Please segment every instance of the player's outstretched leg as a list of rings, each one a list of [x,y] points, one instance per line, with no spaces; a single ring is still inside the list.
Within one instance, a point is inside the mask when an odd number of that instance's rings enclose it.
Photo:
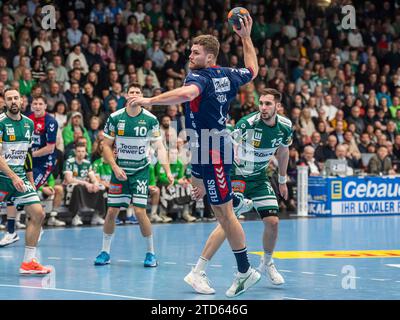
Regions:
[[[103,244],[102,249],[100,253],[96,258],[94,262],[95,266],[101,266],[109,264],[111,262],[110,258],[110,254],[111,244],[113,236],[115,229],[115,221],[118,216],[120,209],[119,207],[109,207],[107,213],[104,224],[103,229]]]
[[[245,292],[249,288],[258,282],[261,276],[257,271],[250,266],[247,255],[247,249],[245,243],[245,235],[242,226],[235,216],[233,210],[232,201],[227,202],[219,205],[213,205],[212,208],[219,222],[223,229],[232,249],[236,259],[238,267],[238,271],[235,276],[233,283],[230,288],[226,292],[227,297],[235,297]]]
[[[147,209],[135,206],[134,208],[136,215],[140,228],[142,236],[146,239],[147,250],[144,262],[144,267],[158,267],[158,262],[155,254],[151,223],[146,213],[146,210]]]
[[[283,276],[278,272],[275,266],[272,256],[275,246],[278,234],[278,230],[279,218],[276,216],[269,216],[263,218],[264,226],[263,243],[264,249],[264,253],[257,271],[267,276],[270,280],[272,284],[276,285],[280,285],[285,283]]]
[[[36,203],[29,205],[25,206],[25,210],[30,217],[30,219],[27,225],[25,241],[26,244],[25,249],[24,260],[21,265],[19,270],[20,274],[26,275],[39,274],[47,274],[51,272],[51,270],[43,266],[37,261],[36,254],[36,248],[38,241],[42,225],[45,218],[45,214],[43,209],[40,203]]]

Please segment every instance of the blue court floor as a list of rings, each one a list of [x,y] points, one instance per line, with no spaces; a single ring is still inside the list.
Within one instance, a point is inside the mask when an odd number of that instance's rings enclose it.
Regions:
[[[160,263],[158,268],[144,269],[143,264],[145,245],[137,226],[117,226],[111,252],[112,264],[104,267],[94,267],[93,261],[102,245],[102,227],[47,229],[38,248],[41,263],[53,267],[53,274],[45,277],[19,276],[18,269],[24,251],[23,232],[19,232],[21,240],[13,245],[0,249],[0,299],[200,299],[226,299],[224,293],[231,284],[235,270],[235,260],[226,242],[208,266],[207,273],[217,293],[211,297],[193,293],[191,288],[184,283],[183,278],[197,260],[207,236],[216,223],[154,225],[155,246]],[[375,217],[313,218],[282,220],[280,226],[280,234],[276,251],[293,253],[299,251],[300,257],[290,259],[284,258],[274,258],[277,266],[287,282],[282,286],[274,288],[264,276],[259,283],[237,299],[400,299],[400,254],[392,253],[400,247],[400,216]],[[337,257],[308,258],[309,251],[321,251],[320,255],[332,250],[339,251],[391,250],[387,256],[365,258],[350,254],[350,258],[344,258],[340,253],[332,255]],[[249,252],[263,251],[261,242],[263,226],[260,221],[243,222],[247,238]],[[259,260],[258,254],[249,254],[251,263],[257,267]]]

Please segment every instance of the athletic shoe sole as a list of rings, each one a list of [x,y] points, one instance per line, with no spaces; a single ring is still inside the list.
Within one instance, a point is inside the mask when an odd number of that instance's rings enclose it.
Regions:
[[[189,274],[185,276],[184,281],[194,289],[197,293],[206,295],[210,295],[215,294],[215,289],[214,292],[202,292],[196,288],[193,284],[192,277],[191,279],[190,274]]]
[[[233,298],[241,295],[244,293],[250,288],[257,284],[261,279],[261,274],[258,279],[253,284],[247,288],[239,292],[232,296],[229,296],[225,295],[229,298]]]
[[[0,248],[3,247],[5,247],[14,243],[20,240],[19,238],[15,239],[14,239],[10,242],[6,244],[0,244]]]

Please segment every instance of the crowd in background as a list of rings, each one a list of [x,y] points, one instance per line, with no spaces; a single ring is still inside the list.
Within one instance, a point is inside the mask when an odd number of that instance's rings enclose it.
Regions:
[[[292,120],[295,129],[290,154],[288,173],[292,187],[296,180],[296,165],[303,164],[308,166],[310,175],[321,175],[327,159],[341,159],[346,161],[349,174],[371,174],[392,175],[400,172],[400,29],[400,3],[396,1],[331,1],[328,7],[319,6],[320,1],[279,0],[261,1],[198,0],[132,1],[113,0],[93,1],[67,1],[11,0],[2,2],[0,13],[0,92],[11,87],[19,90],[24,99],[23,112],[29,115],[32,96],[45,95],[47,102],[47,111],[54,116],[60,126],[56,147],[59,157],[58,165],[53,174],[55,181],[62,181],[64,163],[74,152],[76,145],[85,145],[88,159],[92,162],[100,158],[103,135],[102,129],[109,114],[123,107],[125,102],[124,91],[131,82],[141,83],[144,96],[149,97],[181,86],[188,71],[187,61],[191,46],[191,39],[200,34],[214,34],[221,43],[218,65],[244,68],[243,48],[239,37],[233,32],[226,19],[229,9],[241,5],[248,9],[253,19],[252,39],[256,48],[260,70],[253,82],[243,87],[232,104],[229,123],[233,126],[241,117],[257,110],[259,93],[266,87],[277,88],[282,94],[282,105],[279,112]],[[184,111],[181,105],[148,108],[159,118],[164,140],[167,146],[184,128]],[[52,3],[56,9],[56,29],[42,30],[41,6]],[[352,3],[356,10],[356,29],[345,29],[341,7]],[[183,150],[184,139],[177,139],[177,157],[186,171],[187,163],[184,159]],[[281,209],[295,210],[294,193],[291,187],[292,200],[281,203]],[[277,173],[277,163],[272,160],[268,173],[273,180]],[[196,209],[186,221],[195,221]],[[4,106],[4,99],[0,96],[0,113]],[[163,180],[156,176],[156,184]]]

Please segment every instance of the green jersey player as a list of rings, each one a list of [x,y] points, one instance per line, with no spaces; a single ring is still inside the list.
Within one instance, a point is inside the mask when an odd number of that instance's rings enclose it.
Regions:
[[[108,191],[108,211],[104,222],[103,247],[101,253],[96,257],[95,265],[105,265],[110,263],[110,246],[115,227],[115,222],[121,207],[128,208],[131,202],[133,203],[135,214],[139,222],[141,231],[147,242],[147,251],[144,263],[144,267],[156,267],[158,264],[155,256],[153,242],[151,223],[146,213],[149,184],[149,164],[148,157],[150,142],[157,152],[159,160],[166,172],[172,186],[174,179],[171,173],[166,151],[163,145],[157,118],[152,114],[140,106],[133,104],[132,98],[142,97],[141,85],[135,83],[130,85],[128,89],[126,107],[111,114],[104,128],[104,136],[103,155],[106,161],[111,165],[112,173]],[[113,152],[114,142],[116,149],[117,155],[115,160]]]
[[[279,165],[279,191],[283,198],[287,199],[288,193],[286,182],[286,175],[289,156],[288,148],[292,139],[292,125],[290,120],[276,113],[280,107],[281,95],[276,89],[265,89],[259,100],[259,111],[255,112],[244,117],[237,123],[233,134],[237,143],[235,150],[235,159],[232,171],[232,191],[252,200],[253,206],[260,216],[264,223],[263,245],[264,253],[258,270],[263,274],[267,274],[274,285],[284,284],[284,279],[276,269],[272,257],[278,234],[278,203],[272,187],[268,179],[266,171],[271,158],[275,155]],[[204,294],[212,294],[216,291],[211,287],[205,273],[206,265],[222,244],[225,239],[225,233],[219,224],[211,234],[196,265],[189,274],[185,277],[185,281],[194,288],[196,292]]]
[[[26,232],[26,242],[24,260],[21,265],[19,271],[22,274],[49,274],[51,270],[39,264],[36,258],[36,248],[45,214],[34,186],[28,181],[24,167],[27,154],[31,153],[32,137],[34,129],[34,122],[20,113],[22,101],[19,91],[12,89],[6,89],[4,95],[7,111],[0,115],[0,202],[12,201],[16,206],[23,205],[27,214],[31,217]]]

